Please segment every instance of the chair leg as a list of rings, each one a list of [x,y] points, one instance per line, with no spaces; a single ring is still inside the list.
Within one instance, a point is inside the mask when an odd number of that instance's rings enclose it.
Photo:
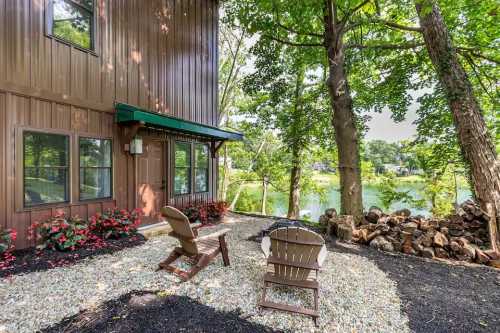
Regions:
[[[266,303],[265,302],[266,298],[267,290],[269,286],[269,283],[265,281],[264,280],[264,285],[262,294],[260,304]]]
[[[219,238],[220,250],[222,255],[224,266],[229,266],[230,264],[227,246],[225,239],[225,235],[221,235]]]
[[[319,293],[318,289],[314,289],[314,309],[318,314],[319,308]],[[318,319],[317,317],[313,317],[313,320],[316,327],[318,327],[318,323],[317,319]]]
[[[178,258],[182,255],[181,254],[174,250],[165,260],[159,263],[159,267],[157,270],[165,269],[173,262]]]

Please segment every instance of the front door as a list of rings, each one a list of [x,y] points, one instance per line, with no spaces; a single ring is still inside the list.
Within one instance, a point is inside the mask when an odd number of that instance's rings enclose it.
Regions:
[[[160,219],[160,210],[165,204],[166,175],[165,156],[166,154],[165,143],[160,141],[150,141],[144,140],[143,147],[143,154],[137,156],[138,201],[138,207],[144,211],[143,224],[157,223]]]

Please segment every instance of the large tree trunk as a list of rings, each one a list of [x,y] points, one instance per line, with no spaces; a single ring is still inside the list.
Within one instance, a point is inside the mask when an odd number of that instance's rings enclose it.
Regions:
[[[415,0],[415,4],[427,49],[431,60],[437,72],[440,82],[446,93],[449,105],[457,131],[459,143],[466,161],[469,165],[476,197],[482,209],[486,211],[491,217],[490,232],[493,250],[498,251],[499,242],[498,231],[500,220],[500,162],[497,158],[495,148],[490,137],[479,105],[473,93],[471,85],[462,66],[459,61],[448,31],[442,17],[438,6],[432,0]]]
[[[301,142],[303,129],[301,127],[303,124],[303,111],[304,113],[302,99],[304,84],[305,67],[301,66],[297,72],[293,112],[291,116],[292,118],[292,132],[295,136],[291,144],[292,164],[290,176],[290,181],[289,200],[287,217],[291,219],[296,219],[299,217],[300,205],[300,188],[302,157],[302,151]]]
[[[324,18],[325,32],[325,46],[328,58],[329,72],[329,76],[327,83],[333,110],[333,117],[332,121],[335,131],[335,138],[338,149],[341,201],[341,214],[354,216],[357,222],[361,219],[363,211],[362,198],[362,187],[360,171],[360,162],[358,136],[349,87],[345,70],[345,57],[343,39],[344,30],[338,23],[333,11],[336,10],[331,0],[325,0],[326,5]]]
[[[291,219],[295,219],[299,218],[300,206],[300,188],[301,170],[302,172],[301,166],[300,155],[297,149],[293,149],[292,156],[292,165],[290,179],[290,185],[289,200],[287,217]]]

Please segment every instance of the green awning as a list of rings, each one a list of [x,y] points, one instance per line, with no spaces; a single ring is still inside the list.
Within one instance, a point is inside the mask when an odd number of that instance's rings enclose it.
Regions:
[[[214,127],[180,119],[175,117],[167,116],[162,114],[150,112],[127,104],[119,103],[115,103],[116,115],[116,122],[120,124],[135,123],[141,122],[146,126],[160,128],[177,132],[205,137],[218,141],[231,140],[242,140],[244,136],[240,133],[234,132],[224,130]]]

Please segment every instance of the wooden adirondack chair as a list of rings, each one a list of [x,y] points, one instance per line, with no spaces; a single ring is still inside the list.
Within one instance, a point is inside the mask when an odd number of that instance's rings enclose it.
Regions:
[[[161,209],[161,214],[171,226],[173,230],[169,235],[179,240],[181,247],[176,247],[171,253],[168,258],[159,264],[159,269],[165,269],[178,275],[182,280],[187,281],[207,265],[221,252],[224,266],[230,265],[225,236],[230,229],[223,229],[217,232],[202,237],[198,237],[197,227],[202,226],[199,224],[191,225],[187,217],[181,212],[174,207],[166,206]],[[175,260],[182,256],[188,257],[185,261],[192,265],[191,269],[185,271],[175,266],[171,265]]]
[[[298,227],[287,227],[274,230],[262,240],[261,247],[267,259],[268,270],[264,277],[264,288],[262,297],[259,303],[259,307],[269,308],[308,315],[312,317],[316,325],[319,314],[318,307],[319,295],[318,272],[325,258],[327,253],[324,239],[316,233],[306,229]],[[314,309],[310,309],[267,301],[266,296],[267,289],[271,287],[271,284],[309,289],[313,290],[314,302]]]

